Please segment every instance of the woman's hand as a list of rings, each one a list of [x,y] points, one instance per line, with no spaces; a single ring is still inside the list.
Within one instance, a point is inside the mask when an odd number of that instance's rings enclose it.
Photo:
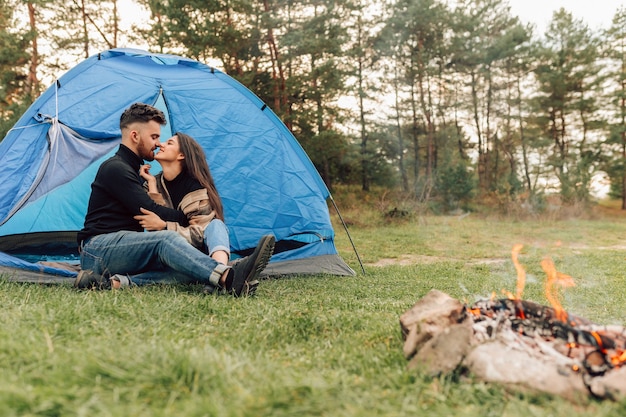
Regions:
[[[145,164],[140,166],[139,175],[147,181],[153,180],[156,180],[154,176],[149,172],[151,165],[147,164]]]
[[[149,164],[145,164],[140,167],[139,173],[142,178],[147,182],[148,188],[148,192],[152,193],[156,193],[157,192],[156,179],[149,171],[151,167]]]
[[[164,221],[155,213],[143,208],[139,208],[142,213],[143,214],[134,216],[134,219],[138,221],[141,226],[146,230],[151,231],[164,230],[168,224]]]

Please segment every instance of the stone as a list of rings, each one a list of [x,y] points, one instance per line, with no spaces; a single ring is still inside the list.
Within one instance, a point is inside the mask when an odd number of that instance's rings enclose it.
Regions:
[[[405,340],[403,351],[406,358],[411,359],[421,347],[425,343],[435,335],[439,333],[444,329],[462,320],[464,313],[464,306],[459,301],[440,291],[436,290],[431,290],[410,309],[400,316],[400,323],[403,336]]]

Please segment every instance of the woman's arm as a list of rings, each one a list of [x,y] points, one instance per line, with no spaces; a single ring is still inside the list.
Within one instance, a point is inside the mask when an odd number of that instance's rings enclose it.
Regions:
[[[216,217],[216,213],[209,203],[207,190],[205,188],[193,191],[185,195],[181,201],[179,207],[187,217],[189,224],[188,228],[175,222],[167,222],[166,230],[175,230],[189,241],[195,247],[202,249],[204,245],[204,230],[212,219]]]
[[[173,208],[171,204],[168,203],[163,195],[159,191],[157,183],[157,178],[149,173],[150,165],[146,164],[141,166],[139,173],[141,177],[145,180],[144,184],[144,188],[147,192],[150,198],[156,203],[162,206]]]
[[[149,171],[151,167],[149,164],[145,164],[140,167],[139,174],[146,182],[149,193],[158,193],[156,177],[152,175]]]
[[[188,219],[189,226],[184,226],[179,223],[169,221],[165,222],[154,213],[147,210],[142,210],[142,214],[135,216],[143,228],[150,231],[161,230],[173,230],[185,237],[188,242],[197,248],[202,249],[204,245],[204,230],[211,220],[216,217],[216,213],[209,204],[208,195],[206,189],[202,189],[193,191],[184,196],[179,207]]]

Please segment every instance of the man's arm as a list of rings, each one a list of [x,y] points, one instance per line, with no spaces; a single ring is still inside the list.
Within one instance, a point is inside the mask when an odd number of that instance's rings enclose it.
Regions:
[[[185,225],[189,224],[186,215],[181,211],[165,207],[157,204],[149,197],[140,181],[139,175],[123,164],[125,169],[119,169],[121,166],[112,166],[104,173],[109,180],[108,183],[110,186],[111,194],[115,196],[126,209],[130,213],[134,216],[142,214],[140,209],[143,208],[156,213],[159,217],[165,221],[173,221]]]
[[[189,192],[183,199],[180,205],[189,221],[189,226],[184,226],[176,222],[169,221],[167,222],[158,217],[155,213],[142,209],[143,215],[138,216],[134,216],[143,228],[149,231],[160,230],[170,230],[175,231],[181,235],[196,248],[202,249],[204,245],[204,230],[208,225],[216,216],[216,211],[210,206],[207,191],[205,188]]]

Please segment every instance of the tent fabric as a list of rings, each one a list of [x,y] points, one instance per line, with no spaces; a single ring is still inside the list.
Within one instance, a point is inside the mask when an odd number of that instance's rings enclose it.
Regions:
[[[151,103],[165,112],[168,122],[162,129],[162,137],[166,138],[176,131],[184,132],[195,138],[203,147],[224,206],[233,254],[243,256],[250,252],[263,234],[273,233],[277,238],[276,252],[266,270],[268,275],[311,274],[356,275],[337,253],[327,202],[329,192],[304,150],[279,118],[255,95],[227,74],[188,58],[129,49],[113,49],[88,58],[63,75],[30,106],[0,144],[0,274],[8,270],[29,271],[40,281],[45,279],[37,274],[75,277],[78,259],[74,235],[82,228],[92,181],[100,164],[116,151],[120,143],[119,118],[124,109],[136,102]],[[60,258],[68,269],[58,268]],[[159,167],[155,162],[152,169],[156,173]]]

